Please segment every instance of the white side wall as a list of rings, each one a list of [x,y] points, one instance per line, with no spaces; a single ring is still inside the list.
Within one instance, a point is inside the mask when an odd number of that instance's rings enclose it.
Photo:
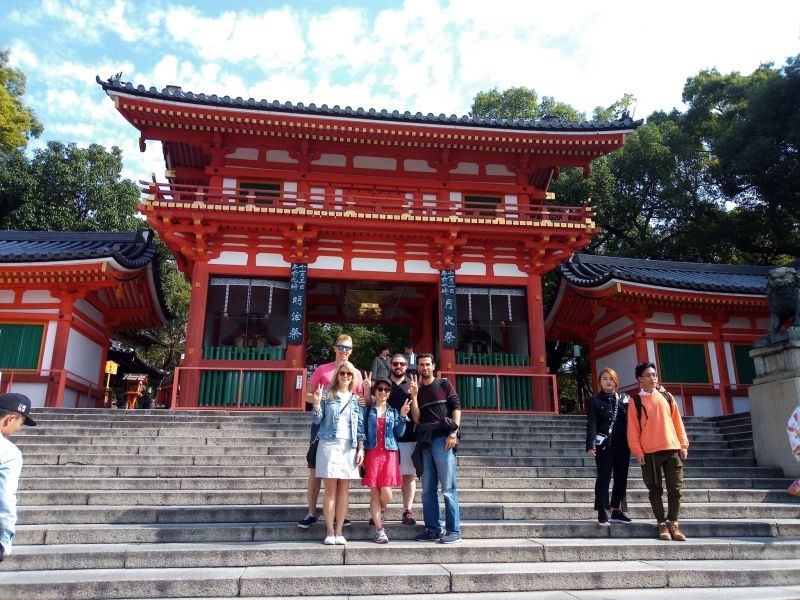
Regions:
[[[691,397],[695,416],[718,416],[723,414],[721,401],[719,396],[704,396],[696,395]]]
[[[102,359],[102,347],[79,332],[73,329],[69,333],[67,353],[65,363],[65,369],[80,376],[93,383],[97,383]]]
[[[636,379],[634,375],[634,368],[637,362],[635,344],[632,344],[607,355],[601,356],[596,363],[597,373],[604,368],[613,368],[617,373],[620,380],[620,387],[626,387],[636,383]]]

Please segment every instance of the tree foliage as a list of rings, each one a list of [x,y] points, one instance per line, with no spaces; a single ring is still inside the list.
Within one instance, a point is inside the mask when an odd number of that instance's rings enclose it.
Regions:
[[[4,163],[0,167],[0,203],[5,209],[2,225],[6,228],[30,230],[77,231],[122,231],[140,229],[143,223],[136,215],[135,208],[139,198],[139,190],[134,182],[121,178],[122,151],[114,146],[110,152],[95,144],[83,149],[76,145],[50,141],[46,147],[35,151],[32,159],[28,160],[17,151],[6,155]]]
[[[353,352],[350,359],[356,367],[364,371],[370,370],[374,359],[378,354],[382,346],[388,345],[391,353],[402,352],[404,340],[408,339],[408,328],[403,326],[371,325],[355,324],[309,323],[308,328],[308,340],[307,363],[314,365],[322,364],[333,360],[334,354],[332,347],[337,337],[342,334],[350,335],[353,340]]]
[[[27,81],[23,72],[8,65],[9,57],[9,51],[0,51],[0,154],[26,146],[29,139],[38,137],[44,129],[32,110],[23,104],[22,97],[24,95]]]
[[[553,97],[545,96],[540,100],[537,93],[533,88],[513,87],[501,92],[497,88],[484,92],[480,92],[475,96],[470,112],[470,116],[479,118],[494,119],[535,120],[547,117],[555,117],[562,121],[577,122],[585,119],[585,115],[567,104],[557,101]]]

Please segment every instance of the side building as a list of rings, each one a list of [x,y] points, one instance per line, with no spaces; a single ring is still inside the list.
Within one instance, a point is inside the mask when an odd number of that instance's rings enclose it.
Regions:
[[[123,233],[0,231],[0,391],[24,393],[31,398],[34,406],[71,407],[94,407],[103,405],[106,378],[105,369],[112,333],[159,327],[167,323],[171,316],[165,305],[157,271],[156,250],[152,231],[127,232]]]
[[[635,389],[634,365],[645,360],[656,364],[662,381],[676,397],[685,415],[712,416],[750,410],[747,388],[755,376],[753,361],[748,354],[754,341],[767,330],[769,319],[765,290],[769,266],[724,265],[633,259],[576,253],[560,267],[561,282],[545,323],[549,339],[584,341],[588,346],[594,381],[601,368],[610,367],[619,373],[621,388]]]

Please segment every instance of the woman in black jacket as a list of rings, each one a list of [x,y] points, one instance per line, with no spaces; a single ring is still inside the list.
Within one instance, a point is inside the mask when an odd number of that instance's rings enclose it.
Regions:
[[[605,368],[600,371],[598,380],[601,390],[590,399],[588,410],[586,445],[587,454],[595,457],[597,472],[594,507],[598,512],[598,523],[603,526],[609,526],[608,510],[611,510],[611,522],[620,523],[630,523],[631,519],[623,512],[623,503],[625,499],[630,458],[630,452],[627,441],[627,414],[629,398],[626,394],[617,392],[619,381],[617,373],[612,368]],[[608,494],[612,471],[614,479],[611,501]]]

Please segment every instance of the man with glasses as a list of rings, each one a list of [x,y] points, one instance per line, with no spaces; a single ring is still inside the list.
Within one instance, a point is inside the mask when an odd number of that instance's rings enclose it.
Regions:
[[[420,353],[417,357],[417,367],[420,377],[417,403],[412,403],[411,410],[412,417],[417,423],[417,442],[422,459],[423,513],[426,530],[414,538],[418,541],[437,541],[444,544],[461,542],[459,497],[457,489],[455,449],[458,443],[461,412],[459,398],[453,386],[448,380],[434,377],[435,365],[432,354]],[[438,489],[440,483],[444,499],[446,531],[441,529]]]
[[[400,454],[400,471],[402,478],[402,492],[403,504],[402,523],[408,525],[416,525],[416,520],[413,515],[412,506],[416,491],[416,473],[412,458],[416,445],[416,436],[414,432],[414,427],[409,424],[406,428],[405,433],[397,440]],[[418,385],[416,376],[407,376],[408,363],[403,353],[398,353],[391,358],[390,367],[390,379],[392,383],[392,389],[388,401],[389,405],[399,411],[401,410],[407,400],[411,399],[412,411],[417,402]]]
[[[315,392],[321,384],[323,388],[323,397],[326,395],[330,386],[332,377],[339,365],[349,360],[352,354],[352,338],[346,334],[341,334],[332,345],[335,353],[335,360],[317,367],[313,373],[306,392],[306,402],[313,405]],[[316,477],[315,456],[307,464],[309,470],[307,486],[307,505],[308,511],[306,516],[298,522],[297,527],[307,529],[318,520],[317,515],[317,509],[318,499],[321,487],[321,480]],[[355,370],[355,390],[357,394],[362,394],[362,377],[358,370]],[[312,424],[311,431],[311,442],[316,438],[319,426]],[[350,521],[345,519],[343,526],[350,526]]]
[[[658,540],[686,541],[686,537],[679,528],[678,522],[681,502],[684,462],[688,455],[689,443],[677,405],[672,395],[659,385],[655,365],[650,362],[643,362],[636,366],[635,375],[641,386],[640,393],[633,396],[634,409],[629,411],[627,422],[627,435],[629,447],[641,466],[643,479],[648,489],[651,506],[658,523]],[[662,470],[667,489],[668,511],[665,519],[663,502]]]

